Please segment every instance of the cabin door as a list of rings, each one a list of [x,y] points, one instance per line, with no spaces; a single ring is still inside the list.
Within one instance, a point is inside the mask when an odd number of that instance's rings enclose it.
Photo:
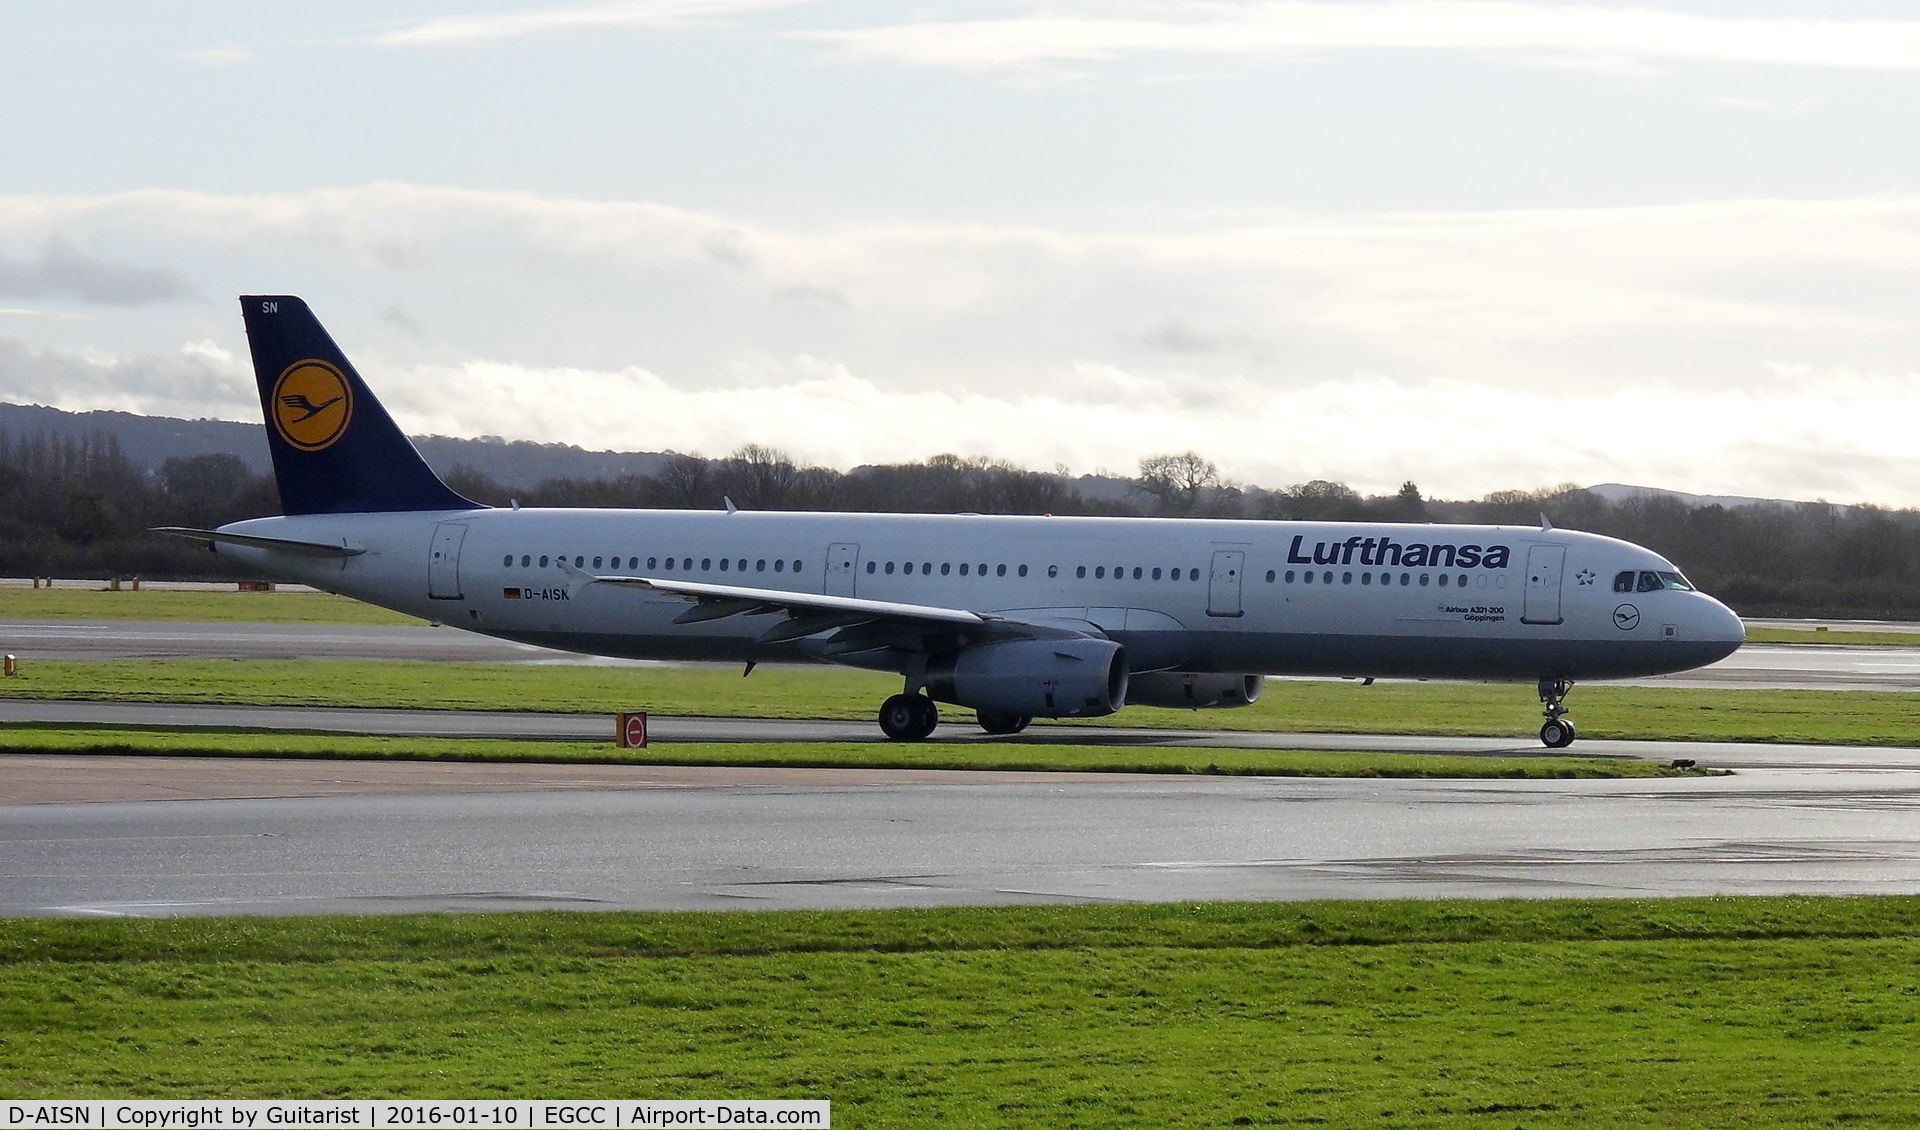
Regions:
[[[1523,623],[1548,625],[1562,623],[1561,602],[1561,584],[1566,546],[1535,544],[1528,547],[1526,582],[1522,618]]]
[[[1208,616],[1236,619],[1243,614],[1242,597],[1242,579],[1245,551],[1238,549],[1221,549],[1213,553],[1209,579],[1208,602]]]
[[[858,543],[835,543],[829,546],[825,571],[824,594],[851,597],[855,595],[856,581],[856,568],[859,551]]]
[[[435,599],[458,599],[462,597],[459,575],[459,559],[461,547],[468,528],[465,523],[447,522],[436,525],[431,544],[429,566],[429,596]]]

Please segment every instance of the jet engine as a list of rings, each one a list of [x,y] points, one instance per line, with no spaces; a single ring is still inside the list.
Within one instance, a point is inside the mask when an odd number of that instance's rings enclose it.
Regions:
[[[1126,702],[1130,677],[1124,648],[1110,640],[1088,638],[1018,640],[977,645],[930,660],[924,684],[933,699],[1000,715],[1024,717],[1103,716],[1115,712]]]
[[[1157,707],[1190,709],[1244,707],[1258,701],[1264,686],[1265,675],[1206,674],[1183,672],[1158,672],[1134,675],[1130,681],[1128,699],[1131,704]]]

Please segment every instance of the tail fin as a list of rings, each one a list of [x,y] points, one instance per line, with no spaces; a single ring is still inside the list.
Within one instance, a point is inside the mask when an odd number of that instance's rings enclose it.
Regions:
[[[368,389],[352,365],[299,297],[287,296],[242,296],[241,302],[277,483],[285,515],[475,509],[480,506],[449,489],[436,475]]]

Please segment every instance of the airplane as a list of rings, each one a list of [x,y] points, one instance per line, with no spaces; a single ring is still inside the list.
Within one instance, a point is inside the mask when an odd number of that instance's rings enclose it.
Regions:
[[[207,529],[162,527],[269,575],[494,637],[598,656],[692,661],[813,661],[894,673],[905,683],[878,707],[879,728],[892,740],[924,740],[936,730],[939,703],[972,709],[986,733],[1017,734],[1035,718],[1105,717],[1129,705],[1188,709],[1246,707],[1260,698],[1268,675],[1534,682],[1543,710],[1540,741],[1564,749],[1577,735],[1564,702],[1575,681],[1676,673],[1723,659],[1745,642],[1743,621],[1657,553],[1623,540],[1551,527],[1182,519],[775,512],[643,510],[487,507],[456,494],[432,471],[300,297],[257,295],[240,298],[283,513]]]

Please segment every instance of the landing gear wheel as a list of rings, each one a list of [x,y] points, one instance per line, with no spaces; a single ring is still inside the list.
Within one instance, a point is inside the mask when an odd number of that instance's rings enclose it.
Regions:
[[[1543,713],[1546,719],[1540,730],[1541,741],[1549,748],[1562,749],[1572,744],[1576,736],[1576,731],[1572,722],[1565,718],[1566,708],[1563,701],[1574,685],[1570,679],[1541,678],[1538,682],[1538,695],[1544,706]]]
[[[1012,735],[1022,731],[1031,723],[1031,717],[985,711],[977,712],[978,723],[984,732],[994,735]]]
[[[879,724],[884,734],[892,740],[914,740],[921,736],[917,731],[919,712],[915,705],[916,696],[897,694],[885,700],[878,713]]]
[[[937,707],[933,700],[923,695],[914,695],[910,697],[914,705],[915,717],[913,740],[923,739],[931,735],[938,723],[938,714]]]
[[[1571,745],[1577,736],[1575,727],[1571,720],[1562,717],[1550,719],[1541,727],[1540,734],[1541,741],[1549,748],[1558,749],[1565,748]]]

